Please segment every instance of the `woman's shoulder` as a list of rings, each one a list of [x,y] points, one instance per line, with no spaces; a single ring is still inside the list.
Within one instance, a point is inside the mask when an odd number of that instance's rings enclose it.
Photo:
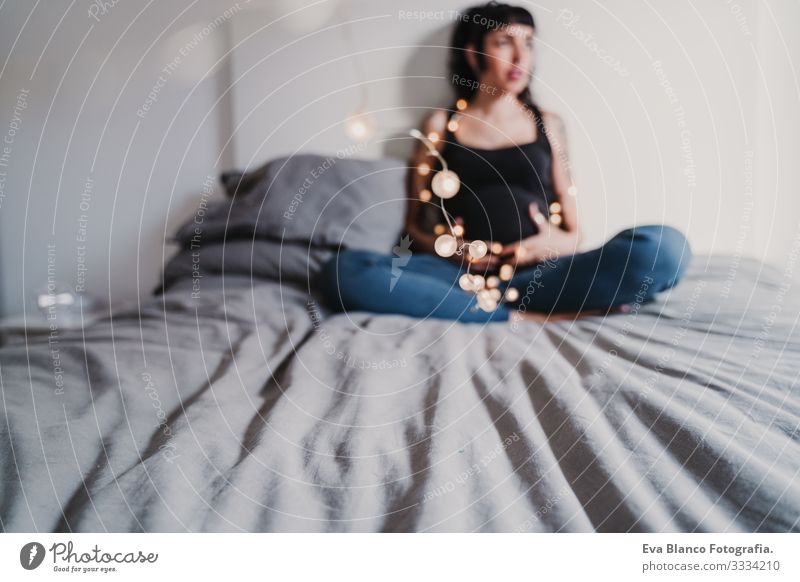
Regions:
[[[560,115],[555,112],[539,109],[542,121],[545,125],[550,127],[554,130],[559,129],[563,127],[563,121]]]

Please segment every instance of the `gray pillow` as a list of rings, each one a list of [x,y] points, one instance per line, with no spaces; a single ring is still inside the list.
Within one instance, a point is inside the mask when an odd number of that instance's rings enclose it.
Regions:
[[[160,293],[168,289],[177,282],[188,279],[224,275],[242,275],[257,278],[288,282],[315,289],[317,285],[317,277],[325,263],[334,254],[333,250],[303,244],[281,243],[270,241],[235,240],[224,242],[216,242],[202,245],[197,249],[182,249],[165,264],[161,285],[154,292]]]
[[[390,253],[403,233],[407,202],[406,190],[408,166],[404,160],[388,158],[375,160],[355,159],[315,154],[299,154],[275,159],[249,173],[226,172],[220,178],[230,198],[210,205],[198,225],[194,219],[183,225],[174,238],[185,246],[199,236],[203,241],[241,238],[303,243],[330,248],[341,246]]]

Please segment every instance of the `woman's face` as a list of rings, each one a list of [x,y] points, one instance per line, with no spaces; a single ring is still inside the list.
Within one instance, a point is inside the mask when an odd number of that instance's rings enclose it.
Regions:
[[[484,38],[484,52],[485,70],[479,72],[478,79],[487,86],[496,87],[514,95],[520,94],[529,84],[534,62],[533,49],[533,38],[534,30],[530,25],[514,24],[490,32]]]

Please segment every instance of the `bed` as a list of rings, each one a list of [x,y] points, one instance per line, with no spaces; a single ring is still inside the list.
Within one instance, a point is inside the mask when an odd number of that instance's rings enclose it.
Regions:
[[[58,331],[56,347],[64,385],[54,383],[54,345],[45,337],[11,336],[0,349],[0,389],[4,413],[0,426],[0,528],[9,531],[511,532],[800,532],[800,341],[794,331],[799,311],[786,271],[747,257],[697,254],[683,282],[632,313],[510,328],[508,323],[472,324],[361,312],[333,313],[320,301],[311,276],[338,243],[389,250],[398,231],[405,167],[395,161],[338,160],[299,199],[297,186],[324,157],[309,155],[278,159],[251,172],[223,174],[227,198],[183,224],[175,238],[187,244],[200,224],[200,251],[189,244],[165,266],[163,283],[152,296],[80,329]]]

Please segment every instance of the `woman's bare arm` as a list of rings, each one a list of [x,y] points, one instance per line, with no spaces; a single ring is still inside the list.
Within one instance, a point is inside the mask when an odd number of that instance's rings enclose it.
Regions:
[[[437,235],[422,230],[419,224],[419,217],[424,205],[434,203],[439,200],[435,196],[427,202],[420,199],[420,192],[426,189],[430,192],[430,184],[436,165],[436,158],[430,155],[426,146],[419,142],[413,155],[409,172],[409,202],[406,217],[406,231],[412,239],[413,250],[429,253],[435,253],[434,244]],[[443,143],[442,139],[447,118],[445,111],[437,110],[424,122],[422,130],[425,136],[435,133],[440,139],[434,142],[434,146],[440,150]],[[420,174],[418,169],[421,164],[427,164],[432,170],[426,175]]]
[[[569,190],[573,185],[570,169],[566,133],[563,121],[557,114],[543,111],[542,115],[552,150],[552,174],[554,190],[561,207],[562,222],[560,227],[568,232],[574,233],[577,238],[577,247],[583,239],[580,225],[578,219],[578,210],[574,190]]]

